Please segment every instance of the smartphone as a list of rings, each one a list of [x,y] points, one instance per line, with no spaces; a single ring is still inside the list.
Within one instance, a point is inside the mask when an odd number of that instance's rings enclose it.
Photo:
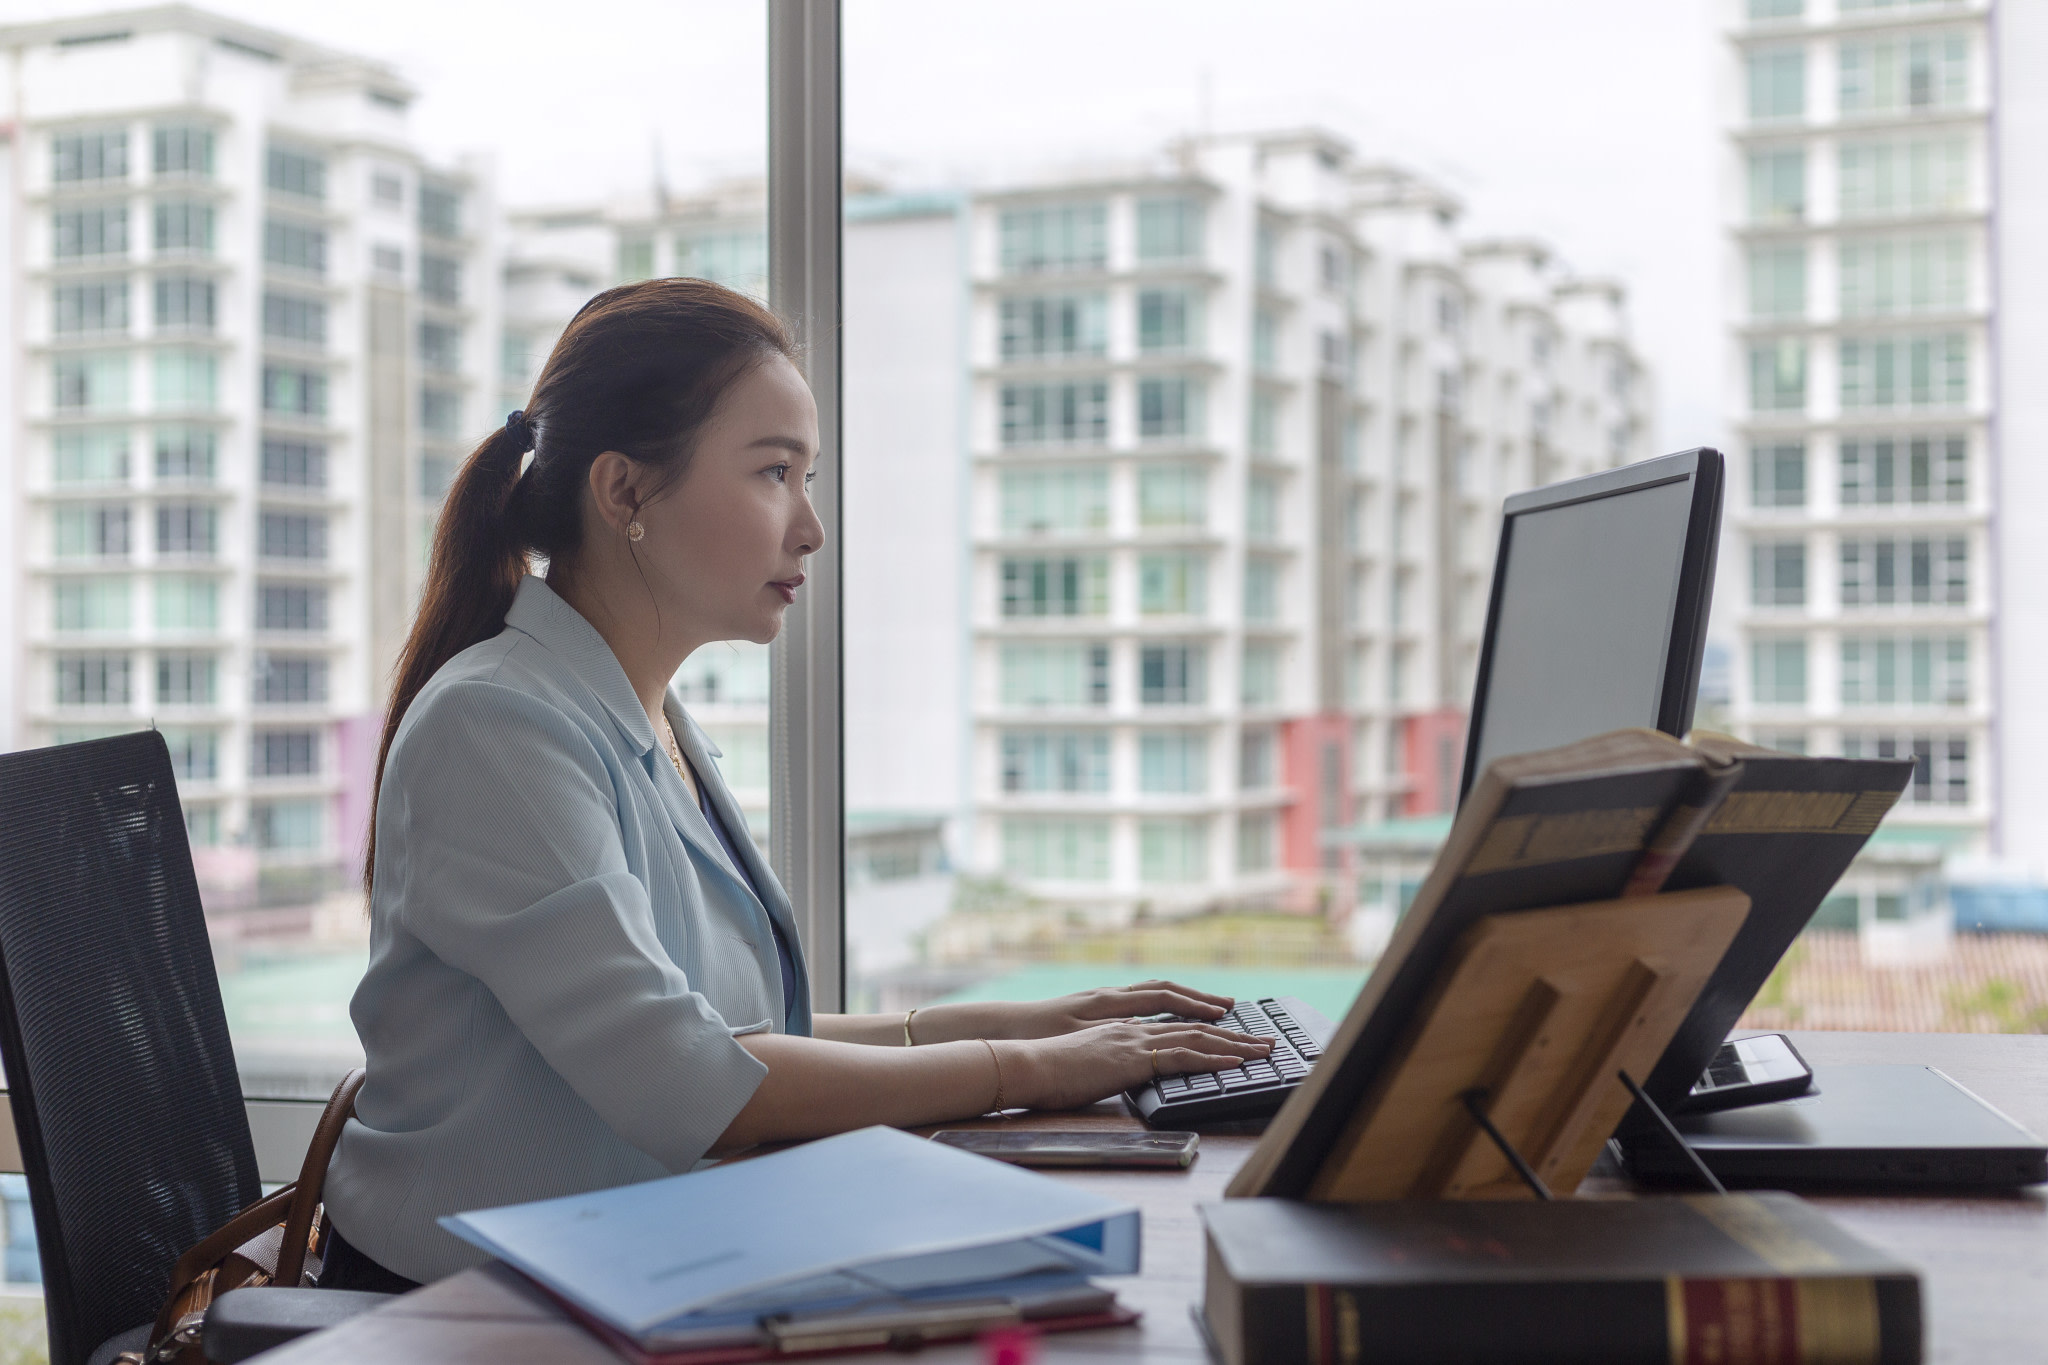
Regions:
[[[1014,1164],[1033,1167],[1115,1167],[1186,1168],[1197,1155],[1200,1135],[1188,1131],[1133,1132],[1086,1130],[974,1129],[935,1132],[930,1140]]]
[[[1674,1107],[1674,1112],[1689,1113],[1715,1112],[1792,1098],[1809,1092],[1813,1078],[1811,1070],[1783,1034],[1768,1034],[1725,1042],[1687,1096]]]

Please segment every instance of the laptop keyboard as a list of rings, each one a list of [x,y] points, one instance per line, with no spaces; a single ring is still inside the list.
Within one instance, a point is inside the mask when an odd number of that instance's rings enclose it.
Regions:
[[[1274,1048],[1267,1058],[1218,1072],[1167,1076],[1125,1092],[1126,1103],[1142,1118],[1152,1124],[1261,1117],[1274,1113],[1322,1055],[1322,1047],[1277,999],[1238,1002],[1216,1026],[1272,1040]]]

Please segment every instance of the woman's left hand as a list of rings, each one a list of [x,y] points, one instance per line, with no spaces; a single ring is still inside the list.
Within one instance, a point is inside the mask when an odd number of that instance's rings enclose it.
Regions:
[[[961,1003],[919,1010],[912,1025],[919,1044],[963,1037],[1026,1039],[1054,1037],[1109,1023],[1165,1014],[1204,1023],[1216,1023],[1235,1001],[1166,980],[1150,980],[1119,988],[1098,988],[1042,1001]]]

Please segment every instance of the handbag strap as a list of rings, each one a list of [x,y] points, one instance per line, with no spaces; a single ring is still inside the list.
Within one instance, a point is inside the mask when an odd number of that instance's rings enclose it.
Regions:
[[[334,1090],[318,1122],[304,1160],[284,1226],[283,1237],[274,1283],[290,1287],[298,1285],[304,1269],[314,1222],[322,1203],[322,1192],[328,1165],[347,1121],[353,1116],[356,1097],[367,1077],[364,1068],[356,1068],[347,1073]]]
[[[295,1188],[288,1185],[257,1201],[179,1257],[172,1268],[168,1291],[151,1339],[155,1341],[167,1336],[175,1325],[174,1311],[185,1291],[241,1246],[275,1225],[295,1197]]]

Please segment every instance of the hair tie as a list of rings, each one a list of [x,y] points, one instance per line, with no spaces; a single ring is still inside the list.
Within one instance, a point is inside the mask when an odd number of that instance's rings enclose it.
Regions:
[[[515,439],[519,452],[522,454],[535,448],[535,438],[532,424],[527,418],[523,410],[516,410],[508,414],[505,424],[505,430]]]

